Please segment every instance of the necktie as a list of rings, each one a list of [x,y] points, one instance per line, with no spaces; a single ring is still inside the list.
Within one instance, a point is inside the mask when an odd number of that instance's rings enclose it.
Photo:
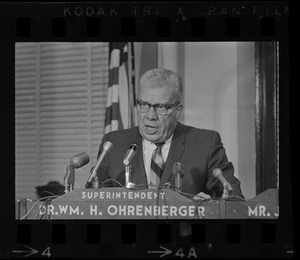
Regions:
[[[164,166],[161,149],[165,142],[161,142],[163,143],[155,143],[156,147],[152,154],[151,164],[150,181],[150,185],[157,186],[159,186]]]

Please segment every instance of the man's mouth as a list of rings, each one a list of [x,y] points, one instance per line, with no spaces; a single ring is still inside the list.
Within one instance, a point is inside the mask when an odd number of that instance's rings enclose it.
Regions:
[[[149,125],[145,125],[146,130],[151,133],[153,133],[157,131],[158,129],[158,127],[156,127]]]

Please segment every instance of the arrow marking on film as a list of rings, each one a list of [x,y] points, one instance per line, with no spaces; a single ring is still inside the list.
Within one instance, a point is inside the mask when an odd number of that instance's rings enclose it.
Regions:
[[[38,250],[36,250],[28,246],[24,246],[29,249],[30,249],[30,251],[18,250],[14,250],[11,252],[16,253],[30,253],[24,256],[27,257],[34,254],[38,253]]]
[[[165,251],[148,251],[148,253],[159,253],[159,254],[163,253],[163,254],[159,256],[162,257],[163,257],[167,255],[172,253],[172,251],[168,249],[161,246],[159,247]]]

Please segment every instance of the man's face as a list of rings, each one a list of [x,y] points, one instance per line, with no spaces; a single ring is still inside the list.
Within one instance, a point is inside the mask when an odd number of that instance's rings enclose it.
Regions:
[[[139,130],[142,136],[147,140],[151,142],[162,142],[167,140],[173,133],[176,127],[177,121],[180,116],[182,110],[182,106],[180,105],[168,109],[167,113],[164,115],[159,114],[156,112],[154,107],[150,107],[147,112],[141,112],[138,108],[138,118]],[[145,86],[141,88],[139,95],[139,100],[146,102],[152,105],[157,104],[162,104],[171,105],[176,103],[176,97],[174,89],[170,86],[166,86],[159,88],[153,88]]]

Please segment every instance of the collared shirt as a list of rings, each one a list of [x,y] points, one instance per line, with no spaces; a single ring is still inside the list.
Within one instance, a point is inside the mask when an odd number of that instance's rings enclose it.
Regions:
[[[145,169],[147,177],[147,182],[149,185],[150,181],[150,170],[152,154],[156,147],[155,143],[147,141],[148,140],[143,139],[143,156]],[[173,135],[169,138],[169,139],[165,141],[165,143],[162,147],[162,157],[164,162],[166,162],[170,148],[171,143]]]

